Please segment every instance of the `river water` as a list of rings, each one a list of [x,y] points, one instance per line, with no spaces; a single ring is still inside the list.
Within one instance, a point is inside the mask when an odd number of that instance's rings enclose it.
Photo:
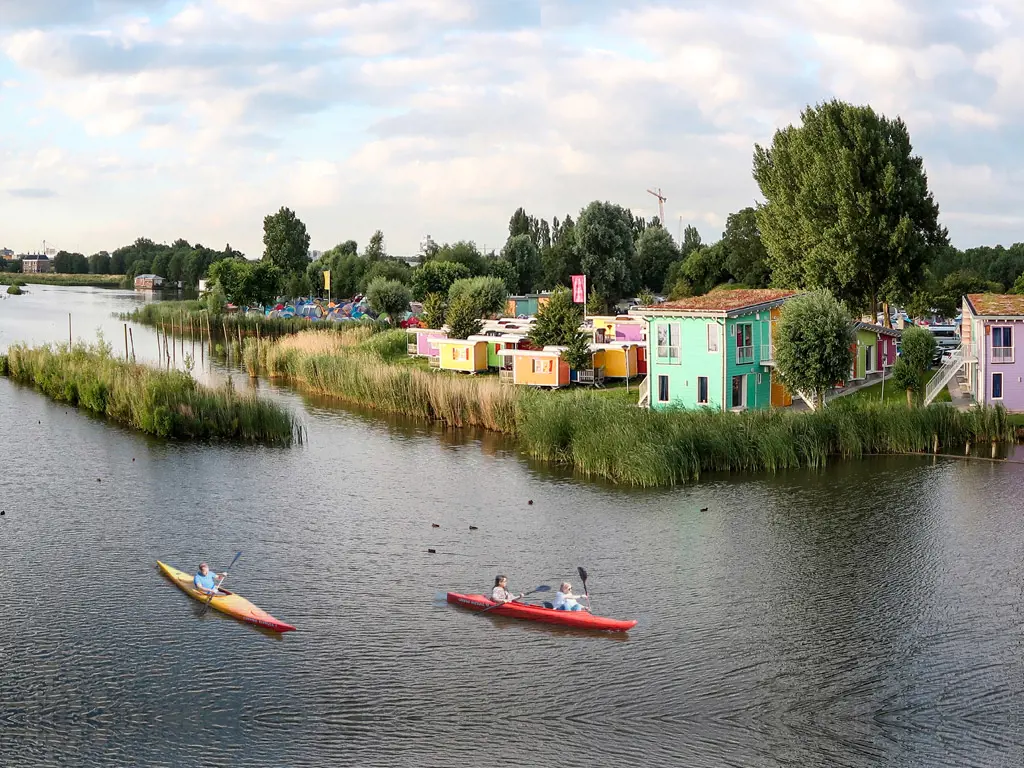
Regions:
[[[308,430],[307,443],[287,450],[153,440],[47,400],[29,388],[0,381],[0,766],[1019,766],[1024,764],[1024,521],[1021,498],[1024,465],[886,457],[838,465],[826,471],[713,479],[689,488],[639,492],[583,482],[524,460],[504,439],[376,417],[262,383],[259,389],[296,410]],[[627,637],[591,635],[466,613],[444,604],[445,590],[484,591],[501,571],[518,591],[573,578],[577,564],[586,566],[596,613],[641,621]],[[66,339],[68,310],[84,337],[101,325],[110,340],[123,326],[108,314],[139,301],[131,292],[31,288],[32,295],[0,302],[0,343]],[[202,558],[222,570],[237,550],[243,553],[226,583],[300,631],[277,637],[201,608],[158,574],[157,558],[191,571]],[[151,331],[135,327],[136,351],[157,347]]]

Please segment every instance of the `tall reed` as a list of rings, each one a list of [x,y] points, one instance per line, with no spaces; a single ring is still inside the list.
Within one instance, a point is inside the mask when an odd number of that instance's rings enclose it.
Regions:
[[[294,416],[276,404],[236,391],[230,384],[217,388],[200,385],[187,373],[180,371],[164,371],[127,363],[111,356],[110,346],[102,343],[92,346],[78,345],[70,350],[64,347],[14,345],[8,351],[4,368],[11,379],[35,386],[53,399],[103,415],[142,432],[176,439],[220,439],[256,443],[287,445],[302,438],[301,429]]]
[[[391,342],[378,333],[365,339],[310,332],[263,344],[259,355],[247,343],[246,359],[251,371],[301,382],[311,390],[384,411],[406,414],[454,427],[476,426],[515,436],[528,456],[573,467],[581,475],[621,484],[646,487],[691,482],[710,472],[751,472],[823,467],[835,459],[853,459],[875,454],[936,452],[983,441],[1012,441],[1014,431],[1002,407],[962,412],[944,405],[912,410],[902,405],[837,401],[821,412],[755,411],[738,414],[717,411],[672,409],[652,412],[588,390],[557,396],[527,388],[500,385],[494,377],[453,374],[389,362],[392,344],[405,341],[400,330]]]

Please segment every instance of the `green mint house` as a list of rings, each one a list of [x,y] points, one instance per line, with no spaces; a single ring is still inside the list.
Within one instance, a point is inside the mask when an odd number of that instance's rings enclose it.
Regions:
[[[792,405],[792,399],[775,377],[772,326],[783,303],[794,295],[794,291],[763,289],[718,290],[706,295],[665,303],[654,307],[634,308],[630,313],[643,317],[647,325],[649,367],[641,404],[655,409],[673,407],[731,410],[760,409]]]

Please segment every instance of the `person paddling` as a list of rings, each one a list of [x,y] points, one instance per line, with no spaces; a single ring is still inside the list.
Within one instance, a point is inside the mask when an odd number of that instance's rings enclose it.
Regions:
[[[193,582],[197,589],[207,594],[219,594],[217,578],[221,580],[228,574],[224,573],[214,573],[210,572],[208,564],[204,562],[199,565],[199,571],[195,574]]]
[[[511,602],[524,596],[524,592],[517,596],[507,590],[507,578],[503,575],[498,575],[495,579],[494,587],[491,594],[491,600],[496,603],[500,603]]]
[[[566,582],[562,582],[553,600],[553,606],[555,610],[578,611],[583,611],[588,610],[577,602],[578,596],[572,593],[571,583]]]

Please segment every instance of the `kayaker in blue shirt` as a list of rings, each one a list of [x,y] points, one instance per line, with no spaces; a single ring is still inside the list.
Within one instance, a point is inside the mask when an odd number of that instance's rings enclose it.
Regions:
[[[578,596],[573,594],[570,583],[562,582],[555,596],[553,602],[553,606],[556,610],[579,611],[587,610],[577,602]]]
[[[217,579],[223,579],[227,573],[214,573],[210,572],[208,564],[204,562],[200,564],[199,569],[194,578],[194,585],[200,590],[208,594],[219,594]]]

